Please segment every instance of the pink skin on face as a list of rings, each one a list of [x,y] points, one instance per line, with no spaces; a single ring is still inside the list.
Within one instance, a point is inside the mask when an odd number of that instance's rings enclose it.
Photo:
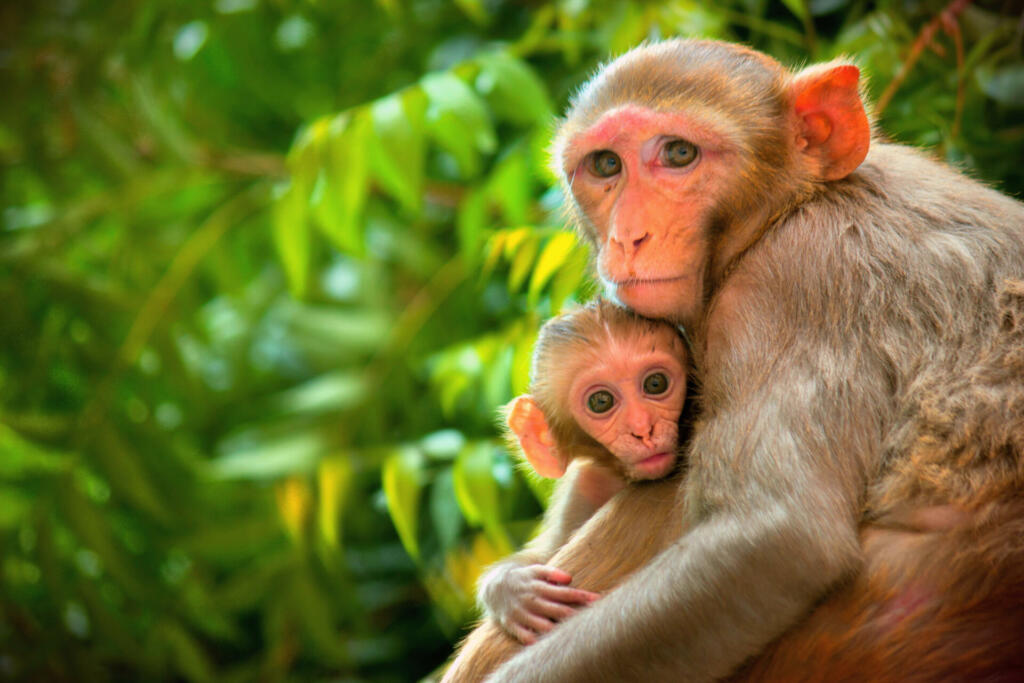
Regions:
[[[596,123],[570,139],[563,149],[563,165],[575,198],[597,231],[599,274],[608,289],[626,306],[650,317],[685,319],[699,304],[707,246],[703,236],[717,189],[734,169],[736,156],[725,146],[726,137],[716,131],[711,124],[689,116],[654,111],[634,104],[608,111]],[[679,140],[690,142],[698,148],[696,159],[681,168],[666,163],[665,148]],[[619,172],[606,178],[594,172],[593,154],[604,151],[613,152],[620,161]]]
[[[666,344],[666,338],[644,337],[642,342],[612,346],[586,364],[570,385],[570,410],[581,428],[611,452],[622,464],[628,478],[636,480],[657,479],[669,474],[677,459],[678,421],[686,394],[685,371],[679,359],[679,344]],[[661,375],[668,385],[660,394],[649,391],[644,386],[657,387],[661,382],[655,375]],[[602,412],[593,410],[590,399],[600,393],[599,407],[610,406]]]

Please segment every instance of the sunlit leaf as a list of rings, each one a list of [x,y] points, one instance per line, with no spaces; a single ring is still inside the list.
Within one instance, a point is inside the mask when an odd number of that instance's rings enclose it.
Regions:
[[[422,79],[421,84],[429,99],[426,115],[428,130],[437,143],[454,157],[464,177],[471,177],[478,174],[480,166],[480,153],[489,154],[495,150],[497,142],[487,109],[478,95],[464,82],[452,73],[431,73]]]
[[[533,270],[528,291],[528,299],[531,306],[536,306],[540,293],[543,288],[565,262],[573,251],[579,248],[574,233],[560,232],[547,241],[541,253]]]
[[[319,194],[313,198],[318,227],[340,251],[361,254],[363,249],[363,212],[368,194],[369,182],[369,169],[372,145],[372,123],[368,112],[361,109],[349,116],[338,116],[333,119],[324,146],[324,171]]]
[[[337,549],[341,542],[341,521],[352,484],[353,470],[350,458],[343,456],[327,458],[321,462],[317,474],[319,496],[318,525],[322,536],[330,548]]]
[[[311,431],[276,437],[248,439],[236,443],[226,443],[222,455],[211,462],[210,470],[213,477],[223,479],[276,479],[286,475],[312,472],[316,464],[327,452],[329,446],[318,432]]]
[[[512,543],[501,519],[498,487],[493,470],[493,460],[494,446],[487,442],[478,442],[466,446],[456,459],[453,472],[455,492],[460,508],[468,521],[474,524],[481,525],[491,540],[506,553],[511,551]]]
[[[417,536],[419,527],[419,503],[422,491],[424,458],[421,452],[412,448],[400,448],[385,458],[382,475],[383,487],[390,515],[405,549],[414,560],[420,561],[420,548]]]
[[[307,220],[308,194],[304,188],[293,181],[280,189],[275,199],[273,214],[273,233],[279,256],[287,276],[290,290],[293,296],[300,298],[305,294],[308,283],[311,244],[309,225]]]
[[[512,395],[528,394],[530,385],[530,367],[533,348],[537,335],[537,327],[533,324],[528,324],[523,327],[523,331],[516,341],[511,371]]]
[[[531,234],[524,240],[516,251],[511,264],[508,283],[509,291],[516,292],[520,290],[528,275],[539,250],[540,240],[539,235]]]
[[[561,268],[553,278],[550,290],[551,310],[556,314],[561,311],[566,300],[582,287],[586,288],[589,284],[587,276],[589,265],[587,250],[577,243],[577,247],[570,252]],[[582,296],[584,300],[590,297]]]
[[[483,25],[487,24],[490,18],[482,0],[454,0],[460,9],[473,21],[478,24]]]
[[[287,531],[295,542],[300,543],[304,541],[306,525],[310,513],[312,496],[308,482],[304,477],[291,477],[277,484],[275,489],[278,511]]]
[[[477,62],[482,67],[475,81],[475,88],[485,96],[493,111],[499,116],[518,123],[544,123],[554,114],[545,88],[538,76],[524,63],[506,52],[498,51],[485,54],[477,58]]]
[[[424,116],[427,110],[427,98],[422,88],[412,87],[400,94],[392,95],[377,101],[371,107],[374,136],[370,157],[374,177],[381,183],[382,187],[411,212],[417,212],[421,204],[425,148]]]

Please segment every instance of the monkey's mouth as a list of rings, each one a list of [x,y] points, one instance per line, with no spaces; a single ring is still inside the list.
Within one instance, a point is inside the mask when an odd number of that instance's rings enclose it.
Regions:
[[[666,451],[657,453],[637,462],[632,465],[633,470],[643,478],[652,479],[659,478],[666,475],[674,463],[675,459],[674,454],[669,451]]]
[[[685,274],[680,276],[643,278],[638,277],[628,278],[621,280],[613,280],[611,281],[614,286],[619,288],[634,287],[639,287],[653,285],[659,285],[668,284],[681,281],[688,278]]]

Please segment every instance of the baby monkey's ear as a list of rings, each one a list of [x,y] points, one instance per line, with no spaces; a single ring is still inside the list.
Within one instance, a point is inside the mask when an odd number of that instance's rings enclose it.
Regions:
[[[565,473],[566,467],[559,454],[544,414],[531,396],[525,395],[515,398],[506,408],[506,419],[508,428],[515,437],[527,460],[538,474],[547,478],[561,478]]]

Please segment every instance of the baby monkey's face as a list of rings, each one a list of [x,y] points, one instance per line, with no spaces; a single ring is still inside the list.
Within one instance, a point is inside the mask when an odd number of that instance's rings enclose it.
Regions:
[[[572,379],[569,392],[571,411],[581,429],[604,446],[616,457],[625,476],[632,480],[660,479],[671,471],[678,457],[678,422],[686,395],[686,356],[678,337],[667,331],[609,343],[590,359]]]

